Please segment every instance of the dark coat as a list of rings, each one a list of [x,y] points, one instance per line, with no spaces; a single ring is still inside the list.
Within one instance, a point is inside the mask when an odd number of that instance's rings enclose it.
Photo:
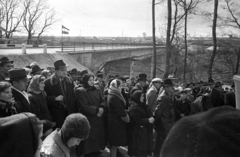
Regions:
[[[159,133],[166,137],[168,133],[172,127],[175,123],[175,113],[173,101],[170,95],[165,91],[164,91],[159,95],[157,103],[157,108],[155,112],[155,128],[158,134]]]
[[[191,102],[187,99],[186,98],[184,102],[181,98],[180,100],[176,100],[174,104],[176,116],[176,120],[182,119],[181,118],[180,114],[185,114],[183,115],[188,116],[191,110],[191,105],[190,107]]]
[[[59,78],[55,75],[52,75],[50,78],[45,81],[45,87],[44,89],[47,95],[47,102],[49,110],[52,116],[54,122],[56,122],[56,127],[60,129],[65,119],[69,114],[77,112],[75,106],[74,86],[73,82],[67,77],[64,78],[64,82],[66,86],[66,94],[63,93],[62,87],[60,84]],[[60,95],[62,95],[64,96],[64,100],[63,102],[55,101],[55,98]]]
[[[226,106],[231,106],[235,108],[236,108],[236,104],[235,93],[232,91],[228,91],[224,96],[224,101]]]
[[[41,120],[45,119],[46,120],[52,121],[52,117],[49,111],[47,103],[45,91],[44,93],[35,94],[37,93],[29,92],[28,94],[30,103],[33,107],[33,113]]]
[[[33,113],[33,108],[31,104],[29,104],[28,100],[18,91],[14,88],[12,88],[12,94],[15,101],[15,106],[18,114],[19,113],[25,112],[29,112]]]
[[[139,90],[143,90],[143,88],[138,82],[132,89],[130,93],[130,97],[135,91]]]
[[[80,147],[85,155],[86,154],[87,154],[98,151],[105,148],[105,138],[104,121],[104,117],[98,117],[97,114],[100,107],[104,108],[105,104],[103,99],[99,90],[94,87],[90,88],[92,89],[87,89],[83,87],[80,87],[75,90],[75,94],[77,99],[77,105],[79,109],[78,109],[82,114],[86,116],[90,124],[91,128],[91,130],[88,139],[85,140],[81,142]]]
[[[0,118],[7,117],[12,115],[17,114],[16,107],[15,109],[15,104],[13,103],[7,102],[3,100],[0,99]],[[5,108],[2,108],[2,104],[6,105],[5,106]]]
[[[223,96],[220,90],[219,90],[215,88],[213,88],[211,94],[211,96],[213,107],[217,107],[222,106],[224,105]]]
[[[126,123],[120,118],[122,117],[126,117],[127,115],[127,114],[125,110],[125,105],[123,101],[119,98],[116,96],[112,94],[110,94],[109,93],[107,103],[108,101],[108,127],[107,125],[108,131],[108,142],[110,146],[126,146],[127,144],[127,136]]]
[[[195,101],[191,103],[191,110],[189,114],[190,115],[196,114],[202,112],[203,111],[202,102],[197,99]]]
[[[147,156],[152,154],[153,146],[153,125],[149,123],[149,120],[148,120],[151,116],[151,112],[146,105],[142,104],[138,104],[134,106],[129,110],[130,122],[130,124],[131,126],[129,131],[131,135],[128,142],[128,154],[131,156]]]

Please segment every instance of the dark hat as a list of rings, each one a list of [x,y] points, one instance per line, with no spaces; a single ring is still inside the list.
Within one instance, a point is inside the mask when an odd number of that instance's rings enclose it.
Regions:
[[[5,63],[13,63],[15,61],[11,61],[6,57],[2,57],[0,60],[0,65],[3,65]]]
[[[62,132],[64,137],[68,139],[65,139],[65,141],[67,141],[71,138],[74,137],[82,139],[86,139],[88,137],[90,130],[90,125],[86,117],[83,115],[79,113],[75,113],[77,114],[70,114],[65,120],[63,126],[62,124],[61,132]]]
[[[11,81],[15,81],[20,80],[27,79],[30,77],[26,75],[26,73],[25,69],[21,68],[14,68],[10,70],[9,71],[9,77]]]
[[[88,71],[87,70],[83,70],[80,74],[82,78],[85,74],[88,74]]]
[[[97,71],[96,76],[99,77],[103,77],[103,73],[101,71]]]
[[[138,80],[143,81],[147,81],[147,75],[142,73],[143,74],[139,74],[138,76]]]
[[[68,66],[62,61],[64,60],[56,60],[58,61],[54,62],[54,65],[55,69],[59,69],[60,68]]]
[[[171,79],[167,78],[169,79],[165,79],[163,82],[163,86],[174,86],[174,84],[173,84]]]
[[[74,68],[70,70],[69,73],[72,74],[77,74],[78,72],[76,68]]]
[[[217,83],[216,81],[215,87],[219,87],[223,85],[224,84],[218,81]]]
[[[45,69],[41,69],[38,65],[33,65],[31,71],[32,69],[31,74],[33,74],[39,71],[43,71]]]
[[[191,85],[195,86],[195,83],[191,82],[186,85],[187,88]]]
[[[207,84],[210,85],[214,85],[215,83],[213,79],[211,78],[209,79],[208,80]]]
[[[191,157],[195,156],[202,157],[210,156],[215,157],[232,157],[239,156],[240,154],[240,110],[230,107],[224,106],[211,109],[205,112],[191,116],[186,117],[181,119],[173,126],[166,139],[161,150],[161,156],[165,157]]]
[[[43,133],[44,133],[48,130],[54,128],[56,124],[55,122],[52,122],[48,120],[41,120],[41,122],[43,125]]]

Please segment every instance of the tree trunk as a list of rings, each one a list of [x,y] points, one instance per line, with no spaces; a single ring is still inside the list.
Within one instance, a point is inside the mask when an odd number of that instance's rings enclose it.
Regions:
[[[237,61],[235,70],[236,70],[234,74],[235,75],[237,75],[239,70],[240,56],[240,48],[239,48],[237,57]]]
[[[214,13],[213,24],[212,28],[213,44],[213,50],[210,61],[209,65],[208,74],[208,78],[211,79],[212,79],[212,69],[214,61],[215,55],[216,57],[217,49],[217,44],[216,31],[217,19],[218,11],[217,13],[218,9],[218,0],[215,0],[214,3]]]
[[[187,23],[188,13],[186,4],[186,0],[185,1],[185,24],[184,33],[185,47],[184,63],[183,80],[184,82],[186,80],[185,76],[186,74],[187,60],[188,49],[187,40]]]
[[[165,70],[163,78],[166,79],[164,78],[168,78],[170,67],[170,61],[171,45],[170,39],[171,33],[170,35],[171,30],[171,26],[172,14],[172,3],[171,1],[173,0],[168,0],[168,19],[167,30],[166,45],[166,49],[165,62],[166,62],[165,66]]]
[[[152,65],[152,78],[155,78],[156,76],[156,46],[155,31],[155,0],[152,0],[152,32],[153,46],[153,50]]]

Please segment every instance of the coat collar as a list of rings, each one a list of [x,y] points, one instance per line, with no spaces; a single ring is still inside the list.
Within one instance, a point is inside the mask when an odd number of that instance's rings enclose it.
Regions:
[[[50,82],[51,86],[56,85],[58,84],[60,80],[58,79],[60,78],[55,75],[57,74],[53,74],[50,78]],[[67,83],[71,84],[72,81],[71,81],[69,77],[65,76],[67,77],[63,78]]]
[[[57,129],[53,132],[57,132],[53,135],[53,138],[56,143],[59,147],[66,155],[68,157],[70,156],[69,152],[70,150],[69,149],[63,142],[60,135],[60,129]]]

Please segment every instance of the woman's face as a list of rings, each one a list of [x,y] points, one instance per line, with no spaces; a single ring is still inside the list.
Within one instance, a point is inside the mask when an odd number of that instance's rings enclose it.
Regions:
[[[39,84],[39,88],[42,92],[43,91],[45,86],[44,81],[44,80],[40,82]]]
[[[0,98],[5,101],[11,101],[12,99],[12,92],[11,87],[8,88],[4,90],[4,91],[0,93]]]
[[[94,78],[92,77],[90,77],[88,81],[89,86],[94,86]]]

